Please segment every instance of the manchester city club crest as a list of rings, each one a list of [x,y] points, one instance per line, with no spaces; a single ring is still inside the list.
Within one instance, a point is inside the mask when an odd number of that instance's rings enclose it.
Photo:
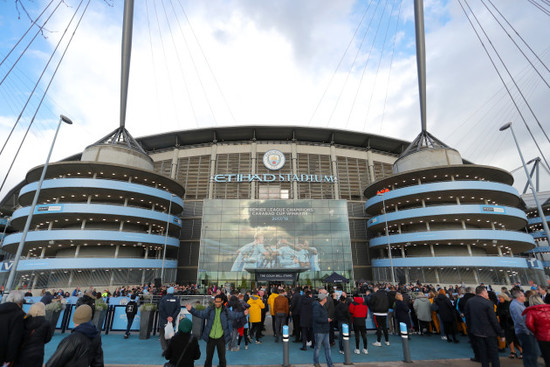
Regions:
[[[263,162],[265,167],[270,170],[277,170],[281,169],[284,165],[286,161],[284,154],[281,151],[277,150],[269,150],[264,154],[263,158]]]

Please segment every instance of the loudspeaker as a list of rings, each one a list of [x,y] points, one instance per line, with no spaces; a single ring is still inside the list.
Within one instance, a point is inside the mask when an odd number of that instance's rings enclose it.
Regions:
[[[161,288],[162,285],[161,278],[155,278],[154,280],[154,284],[156,288]]]

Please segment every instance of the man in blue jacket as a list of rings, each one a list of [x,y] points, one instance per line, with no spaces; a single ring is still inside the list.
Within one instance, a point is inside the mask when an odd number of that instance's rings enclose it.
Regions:
[[[168,344],[165,338],[165,327],[170,321],[174,327],[175,327],[181,308],[180,300],[174,296],[174,287],[167,288],[167,294],[163,296],[159,303],[159,333],[163,356]]]
[[[193,317],[197,317],[208,320],[201,338],[207,342],[206,353],[206,358],[204,363],[204,367],[211,367],[215,347],[217,349],[219,363],[219,367],[226,367],[226,357],[225,359],[226,344],[231,340],[232,320],[240,319],[244,316],[248,315],[248,309],[245,309],[244,312],[235,312],[227,309],[223,304],[223,300],[221,295],[216,295],[214,301],[214,306],[211,306],[204,310],[200,311],[193,308],[191,304],[186,304],[186,307]]]
[[[327,309],[323,306],[326,304],[328,297],[328,293],[319,293],[318,298],[319,302],[313,302],[313,331],[315,339],[315,344],[313,362],[315,367],[320,367],[319,358],[320,347],[323,346],[325,353],[325,358],[327,363],[327,367],[333,367],[333,363],[331,358],[330,341],[329,335],[331,319],[329,318]]]

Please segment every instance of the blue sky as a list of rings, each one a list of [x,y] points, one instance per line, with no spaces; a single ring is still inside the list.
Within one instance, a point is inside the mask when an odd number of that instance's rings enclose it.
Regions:
[[[293,1],[215,0],[204,2],[158,1],[136,1],[132,59],[126,128],[136,137],[183,129],[254,124],[314,126],[361,131],[411,140],[419,133],[420,124],[414,38],[412,1],[382,0],[377,2],[344,0]],[[472,162],[513,170],[521,164],[509,133],[498,133],[498,127],[512,120],[527,160],[539,155],[535,147],[457,1],[425,0],[428,130]],[[119,122],[120,49],[122,21],[122,1],[93,1],[88,8],[21,150],[0,197],[24,178],[27,169],[43,163],[61,112],[76,121],[74,126],[63,126],[53,156],[54,161],[78,153],[117,127]],[[4,142],[78,4],[76,0],[66,0],[0,87],[0,144]],[[480,1],[468,0],[469,4],[499,51],[542,124],[548,129],[550,91],[519,53]],[[550,64],[548,17],[527,1],[503,0],[494,3],[506,18],[546,63]],[[0,0],[0,57],[4,57],[32,23],[14,1]],[[57,53],[0,158],[0,181],[5,174],[59,58]],[[540,137],[540,130],[521,101],[520,106],[543,151],[549,152],[550,144]],[[0,68],[1,81],[31,38],[27,37]],[[48,2],[21,0],[31,16],[35,19]],[[516,188],[523,187],[523,173],[519,171]],[[542,74],[549,81],[550,74],[539,66]],[[550,189],[550,180],[545,180],[545,190]]]

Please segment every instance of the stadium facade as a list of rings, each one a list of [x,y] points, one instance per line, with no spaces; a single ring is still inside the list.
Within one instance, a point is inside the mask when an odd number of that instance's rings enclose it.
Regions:
[[[298,282],[319,285],[327,275],[336,272],[352,280],[390,280],[392,271],[396,280],[447,283],[479,283],[503,284],[543,280],[542,263],[524,254],[535,248],[535,241],[525,230],[527,218],[510,174],[498,168],[474,165],[463,161],[457,152],[450,160],[424,167],[418,167],[434,161],[422,156],[425,152],[402,156],[410,143],[385,137],[341,130],[298,127],[251,126],[202,129],[161,134],[138,139],[140,147],[130,148],[104,142],[87,148],[83,154],[50,165],[18,269],[17,284],[38,288],[84,285],[113,285],[151,282],[163,274],[164,281],[230,284],[248,287],[258,282]],[[3,239],[2,251],[15,253],[42,167],[35,167],[1,204],[4,211],[15,201],[8,235]]]

